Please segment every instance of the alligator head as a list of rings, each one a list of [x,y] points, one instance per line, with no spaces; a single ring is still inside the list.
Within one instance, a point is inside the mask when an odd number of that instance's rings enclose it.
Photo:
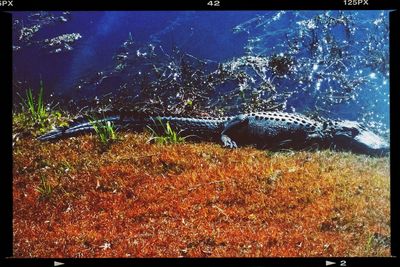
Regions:
[[[384,140],[384,139],[362,125],[354,121],[342,120],[344,121],[336,121],[332,126],[331,131],[333,140],[333,144],[335,144],[335,148],[339,150],[344,150],[375,156],[384,156],[389,154],[390,150],[390,146],[388,142]]]

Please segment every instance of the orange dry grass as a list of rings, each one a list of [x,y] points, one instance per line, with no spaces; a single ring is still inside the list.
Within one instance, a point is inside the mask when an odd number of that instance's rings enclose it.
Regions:
[[[389,256],[390,217],[389,202],[389,159],[326,151],[318,152],[271,153],[251,148],[225,149],[216,144],[183,144],[166,146],[146,144],[147,135],[129,133],[119,142],[114,144],[103,154],[96,149],[94,137],[88,135],[52,143],[41,143],[34,140],[22,139],[14,147],[14,176],[13,180],[14,210],[14,257],[265,257],[284,256]],[[40,184],[40,176],[46,177],[53,190],[49,197],[43,197],[35,190]]]

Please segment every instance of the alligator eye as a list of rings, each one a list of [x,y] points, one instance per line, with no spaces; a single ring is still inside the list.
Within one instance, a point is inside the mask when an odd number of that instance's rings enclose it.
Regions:
[[[359,134],[361,132],[356,128],[352,128],[351,131],[353,137]]]
[[[354,137],[356,136],[361,132],[356,128],[352,128],[344,127],[344,130],[349,132],[353,138]]]

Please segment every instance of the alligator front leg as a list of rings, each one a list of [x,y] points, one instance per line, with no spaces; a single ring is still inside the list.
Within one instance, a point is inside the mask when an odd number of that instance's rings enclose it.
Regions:
[[[229,136],[222,134],[221,136],[221,140],[223,144],[223,147],[233,148],[237,148],[237,146],[236,142],[232,140]]]
[[[221,133],[221,140],[222,142],[224,147],[235,148],[237,148],[237,145],[235,141],[230,138],[229,134],[230,132],[235,131],[239,131],[242,127],[246,127],[248,124],[249,118],[245,115],[239,115],[228,122],[224,129]]]

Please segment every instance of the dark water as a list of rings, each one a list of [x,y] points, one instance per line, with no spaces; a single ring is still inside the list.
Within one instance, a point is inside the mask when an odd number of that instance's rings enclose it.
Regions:
[[[157,99],[162,99],[160,106],[184,113],[194,109],[206,111],[226,109],[227,114],[253,110],[275,109],[321,115],[327,117],[360,121],[386,137],[389,132],[389,11],[320,11],[192,12],[20,12],[14,12],[14,52],[13,56],[14,84],[14,93],[23,94],[28,87],[37,90],[41,79],[44,83],[47,98],[56,101],[90,99],[97,99],[124,91],[127,105],[135,106],[142,102],[151,103]],[[62,38],[49,40],[58,36]]]

